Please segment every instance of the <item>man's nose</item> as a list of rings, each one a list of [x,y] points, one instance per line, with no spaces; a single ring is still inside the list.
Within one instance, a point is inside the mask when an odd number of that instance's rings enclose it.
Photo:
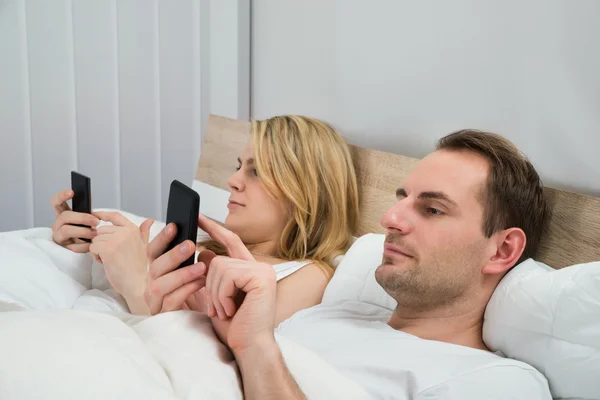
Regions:
[[[412,228],[412,224],[410,222],[409,207],[410,207],[408,199],[402,199],[392,206],[381,218],[380,223],[382,227],[389,231],[398,231],[405,234],[409,232]]]

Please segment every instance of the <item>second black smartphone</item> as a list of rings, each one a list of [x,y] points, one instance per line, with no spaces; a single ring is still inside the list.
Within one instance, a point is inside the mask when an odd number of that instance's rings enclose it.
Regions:
[[[168,251],[187,240],[191,240],[195,245],[197,239],[198,221],[199,205],[200,201],[199,194],[189,187],[177,180],[173,180],[170,187],[166,219],[166,224],[175,223],[177,229],[177,233],[175,237],[169,245],[166,251]],[[195,263],[195,253],[192,256],[179,265],[178,269]]]
[[[91,199],[91,180],[90,178],[75,171],[71,171],[71,188],[74,192],[74,196],[72,200],[72,210],[76,212],[91,214],[92,210]],[[89,243],[91,240],[84,238],[79,239]],[[89,226],[75,224],[75,226],[85,227],[89,228]]]

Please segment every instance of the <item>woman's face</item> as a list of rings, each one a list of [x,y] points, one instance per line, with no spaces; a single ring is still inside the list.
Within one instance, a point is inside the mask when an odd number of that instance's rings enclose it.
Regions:
[[[249,245],[270,242],[277,243],[289,218],[289,206],[282,201],[275,198],[268,192],[259,178],[254,163],[254,147],[251,139],[238,158],[238,170],[227,180],[231,191],[228,205],[229,213],[225,221],[225,226],[239,236],[245,244]]]

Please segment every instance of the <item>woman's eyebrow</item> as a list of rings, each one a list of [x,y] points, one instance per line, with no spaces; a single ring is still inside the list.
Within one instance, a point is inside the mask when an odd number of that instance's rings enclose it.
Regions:
[[[250,158],[247,160],[247,164],[254,164],[254,158]],[[238,156],[237,160],[239,164],[243,164],[241,159]]]

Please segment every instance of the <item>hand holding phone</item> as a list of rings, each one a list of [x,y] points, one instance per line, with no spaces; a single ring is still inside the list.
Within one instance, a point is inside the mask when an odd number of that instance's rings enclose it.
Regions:
[[[177,230],[176,236],[169,245],[166,251],[167,252],[187,240],[191,240],[195,245],[197,239],[198,221],[199,205],[200,199],[198,193],[189,187],[177,180],[173,180],[171,184],[170,189],[167,209],[166,224],[175,223]],[[194,254],[178,266],[180,268],[194,264],[195,260]]]

